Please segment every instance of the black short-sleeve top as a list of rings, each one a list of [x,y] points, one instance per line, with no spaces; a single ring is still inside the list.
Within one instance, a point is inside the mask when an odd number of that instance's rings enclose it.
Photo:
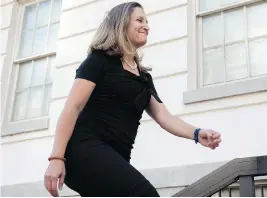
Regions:
[[[94,134],[102,140],[116,147],[127,155],[129,154],[135,139],[142,114],[149,102],[152,95],[160,104],[162,102],[158,95],[153,83],[151,75],[147,72],[143,71],[139,71],[140,75],[138,76],[124,69],[121,60],[119,56],[111,56],[101,50],[91,52],[76,71],[76,78],[85,79],[94,82],[96,86],[87,103],[77,119],[75,133],[79,133],[80,129],[82,128]]]

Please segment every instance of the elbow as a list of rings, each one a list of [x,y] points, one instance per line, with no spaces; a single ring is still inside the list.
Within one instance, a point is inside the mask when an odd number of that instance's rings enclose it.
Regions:
[[[80,114],[80,113],[83,109],[85,105],[82,104],[84,103],[82,103],[67,101],[64,108],[64,111],[75,114],[75,115],[78,114],[76,115]]]
[[[80,112],[82,111],[82,105],[80,104],[74,104],[74,107],[75,111]]]
[[[79,98],[75,100],[73,99],[74,100],[70,100],[70,103],[73,109],[79,113],[83,110],[88,100],[85,100],[81,98]]]
[[[76,110],[78,114],[82,111],[85,105],[81,103],[78,103],[74,105],[75,112]]]

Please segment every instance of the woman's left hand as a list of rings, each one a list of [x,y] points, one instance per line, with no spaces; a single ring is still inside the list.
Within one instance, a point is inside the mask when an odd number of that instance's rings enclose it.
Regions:
[[[217,146],[218,147],[221,141],[221,137],[220,133],[217,132],[209,129],[201,129],[199,132],[198,142],[202,145],[206,147],[210,148],[214,150]]]

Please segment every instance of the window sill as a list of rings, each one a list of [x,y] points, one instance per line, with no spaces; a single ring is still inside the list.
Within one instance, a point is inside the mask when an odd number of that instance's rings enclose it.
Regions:
[[[49,117],[45,116],[47,117],[42,117],[30,120],[25,120],[17,122],[14,122],[3,124],[2,129],[1,137],[8,136],[18,134],[20,133],[34,131],[48,129],[49,125]]]
[[[190,104],[198,102],[200,102],[227,97],[245,94],[258,92],[267,90],[267,77],[263,77],[263,78],[248,80],[240,82],[236,82],[231,84],[217,85],[219,86],[200,88],[202,89],[187,91],[183,93],[183,98],[184,104]]]

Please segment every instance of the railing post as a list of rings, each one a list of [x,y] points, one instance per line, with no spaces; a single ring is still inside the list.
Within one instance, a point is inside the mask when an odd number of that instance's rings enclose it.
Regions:
[[[252,176],[241,176],[240,178],[239,176],[240,188],[240,197],[255,197],[255,188],[254,177]]]

